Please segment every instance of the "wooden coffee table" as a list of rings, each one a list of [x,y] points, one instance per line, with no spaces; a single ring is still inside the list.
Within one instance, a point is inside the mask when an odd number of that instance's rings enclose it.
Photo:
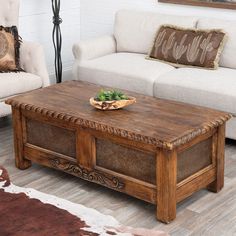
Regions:
[[[128,92],[128,94],[137,98],[136,104],[121,110],[113,111],[100,111],[90,106],[89,99],[99,91],[100,87],[89,83],[74,81],[70,81],[35,91],[16,97],[7,100],[6,103],[12,105],[14,133],[16,166],[20,169],[25,169],[31,167],[31,161],[66,172],[81,178],[133,196],[143,200],[157,205],[157,219],[166,223],[171,222],[176,216],[176,204],[200,189],[207,187],[210,191],[217,192],[221,190],[224,184],[225,123],[232,115],[223,112],[191,105],[140,95]]]

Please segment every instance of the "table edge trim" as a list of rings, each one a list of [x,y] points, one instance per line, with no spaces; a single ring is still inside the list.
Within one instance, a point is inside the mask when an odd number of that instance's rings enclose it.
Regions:
[[[124,138],[128,138],[130,140],[141,142],[147,144],[153,145],[159,148],[163,148],[165,149],[172,150],[191,141],[191,140],[212,130],[223,124],[227,121],[233,117],[233,115],[228,113],[223,113],[222,111],[222,116],[217,117],[214,121],[207,122],[202,126],[185,135],[179,137],[174,140],[166,142],[167,141],[162,141],[156,138],[143,135],[133,132],[114,127],[99,123],[95,121],[88,120],[70,115],[64,113],[51,110],[33,105],[20,102],[13,99],[6,99],[5,103],[12,106],[13,108],[25,110],[34,112],[48,117],[62,120],[82,126],[88,128],[94,129],[102,132],[106,132],[110,134]]]

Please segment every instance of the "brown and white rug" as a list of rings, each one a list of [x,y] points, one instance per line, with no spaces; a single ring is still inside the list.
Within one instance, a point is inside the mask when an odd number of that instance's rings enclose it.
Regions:
[[[18,187],[11,183],[7,172],[4,168],[0,167],[0,235],[3,236],[54,236],[52,235],[61,236],[96,236],[94,235],[109,236],[113,235],[122,236],[129,236],[133,235],[138,236],[167,236],[169,235],[161,231],[156,231],[139,228],[134,228],[123,226],[114,218],[108,215],[104,215],[93,209],[77,204],[68,201],[54,196],[42,193],[33,189]]]

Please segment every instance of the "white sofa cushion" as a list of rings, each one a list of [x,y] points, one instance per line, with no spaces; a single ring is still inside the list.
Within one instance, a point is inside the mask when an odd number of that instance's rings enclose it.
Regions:
[[[4,100],[4,98],[12,96],[26,92],[42,87],[42,79],[38,76],[29,73],[21,72],[19,73],[0,73],[0,100]]]
[[[36,75],[40,77],[43,83],[43,87],[49,86],[50,85],[50,81],[47,69],[44,52],[43,46],[37,43],[33,42],[29,42],[23,41],[20,48],[20,62],[21,68],[22,68],[28,73],[30,73]]]
[[[9,27],[14,25],[18,26],[19,8],[19,6],[20,0],[7,0],[9,1],[4,0],[0,0],[0,25],[6,26],[10,26]]]
[[[213,28],[222,29],[228,34],[228,38],[225,45],[224,49],[221,55],[220,66],[225,67],[232,68],[236,69],[236,21],[230,20],[214,19],[204,18],[199,20],[196,26],[200,29],[211,29]]]
[[[109,35],[105,36],[99,37],[84,41],[78,41],[80,42],[74,44],[73,47],[73,53],[75,58],[79,61],[84,60],[88,60],[104,56],[108,54],[115,53],[116,51],[116,43],[115,39],[113,35]]]
[[[224,111],[229,112],[236,114],[236,70],[225,68],[220,68],[214,71],[210,70],[199,69],[191,68],[181,68],[167,73],[159,77],[156,81],[154,87],[154,96],[159,98],[163,98],[173,100],[180,101],[196,105],[204,106],[217,109]]]
[[[122,10],[117,12],[116,16],[114,29],[114,33],[117,43],[117,52],[130,52],[147,54],[149,51],[152,45],[157,31],[162,24],[173,24],[184,27],[195,27],[196,25],[197,19],[193,17],[179,16],[163,14],[152,12],[142,12],[127,10]]]
[[[11,106],[4,103],[5,102],[0,102],[0,118],[3,117],[7,116],[7,115],[11,114]]]
[[[80,80],[102,85],[116,88],[125,89],[147,95],[153,96],[153,87],[155,79],[159,76],[169,71],[174,70],[174,67],[163,63],[154,61],[146,60],[144,54],[126,53],[116,53],[91,60],[83,61],[78,65],[77,72],[77,78]]]

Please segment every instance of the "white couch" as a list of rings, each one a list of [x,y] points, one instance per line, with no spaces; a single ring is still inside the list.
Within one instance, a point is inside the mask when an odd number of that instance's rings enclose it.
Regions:
[[[29,42],[24,41],[21,46],[20,51],[20,61],[21,67],[27,72],[13,73],[0,73],[0,117],[6,116],[11,113],[10,106],[6,105],[4,102],[7,98],[26,92],[50,85],[49,84],[49,78],[45,63],[44,52],[42,46],[37,43]],[[19,8],[19,0],[0,0],[0,25],[7,26],[11,26],[15,25],[18,26]]]
[[[116,15],[114,29],[114,35],[86,41],[81,41],[73,46],[73,50],[75,61],[73,68],[73,74],[75,79],[86,81],[93,83],[125,89],[152,96],[195,104],[225,111],[236,115],[236,21],[231,21],[207,19],[199,19],[195,17],[178,16],[149,12],[141,12],[126,10],[120,10]],[[220,68],[217,70],[211,70],[192,68],[184,68],[178,69],[164,63],[145,59],[154,39],[157,29],[161,24],[173,24],[185,27],[210,28],[217,28],[224,29],[228,34],[229,38],[222,55],[220,63]],[[227,123],[227,138],[236,139],[236,117]]]

